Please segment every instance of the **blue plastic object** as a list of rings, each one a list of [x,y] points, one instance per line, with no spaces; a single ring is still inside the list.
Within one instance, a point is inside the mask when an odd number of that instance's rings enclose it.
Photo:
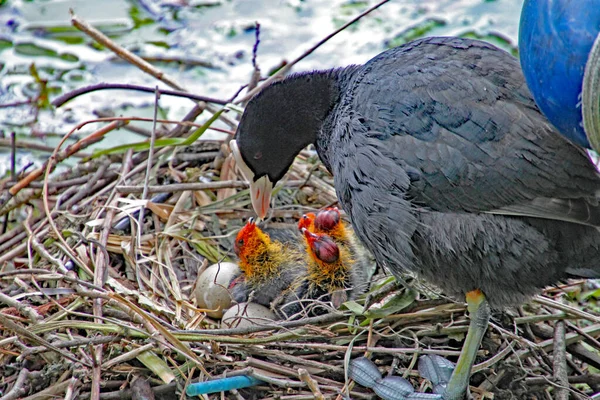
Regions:
[[[557,129],[566,137],[578,144],[589,148],[590,144],[586,136],[582,123],[581,101],[580,97],[584,72],[591,48],[600,33],[600,0],[525,0],[521,16],[519,38],[520,60],[527,83],[540,109]]]
[[[234,389],[240,389],[257,385],[264,382],[251,376],[234,376],[232,377],[222,378],[209,381],[194,383],[191,384],[186,387],[186,394],[189,396],[197,396],[203,394],[218,393],[216,392],[228,391]]]

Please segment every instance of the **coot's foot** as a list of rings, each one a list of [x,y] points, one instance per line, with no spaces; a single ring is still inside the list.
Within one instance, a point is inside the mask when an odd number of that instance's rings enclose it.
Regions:
[[[418,370],[421,377],[428,379],[433,384],[433,392],[439,394],[443,394],[445,391],[448,383],[455,369],[456,365],[450,361],[438,355],[424,355],[419,358]]]
[[[353,360],[350,366],[350,376],[359,384],[373,389],[383,400],[415,400],[424,399],[463,400],[467,391],[472,367],[483,336],[486,330],[490,315],[490,307],[483,293],[479,289],[466,293],[466,298],[471,320],[468,332],[459,358],[456,366],[439,356],[423,356],[419,361],[419,370],[421,375],[429,379],[434,385],[434,393],[417,393],[409,382],[399,377],[389,377],[383,378],[374,364],[366,358],[360,358]]]
[[[445,400],[444,393],[451,376],[454,369],[454,364],[440,356],[435,355],[427,356],[422,356],[419,360],[419,373],[425,378],[430,380],[433,385],[434,393],[424,393],[416,392],[412,385],[404,378],[397,376],[388,376],[383,378],[376,365],[367,358],[361,357],[353,360],[350,364],[349,377],[360,385],[371,389],[381,398],[385,400]]]

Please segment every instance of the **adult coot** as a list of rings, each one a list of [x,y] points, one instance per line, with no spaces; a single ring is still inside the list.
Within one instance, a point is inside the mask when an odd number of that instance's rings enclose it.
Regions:
[[[596,196],[600,188],[600,177],[584,151],[558,134],[539,111],[526,85],[517,59],[486,42],[451,37],[429,37],[383,52],[364,65],[298,74],[266,88],[248,103],[231,146],[238,162],[250,182],[253,205],[260,218],[267,214],[272,186],[283,177],[300,149],[313,142],[322,161],[333,175],[337,194],[359,237],[377,260],[396,274],[409,269],[442,288],[446,293],[468,301],[472,321],[463,350],[443,396],[447,399],[461,399],[468,385],[472,363],[489,319],[489,306],[498,307],[519,303],[546,286],[572,276],[597,276],[600,257],[600,210]]]
[[[527,83],[540,109],[563,135],[583,146],[590,147],[590,142],[595,151],[600,151],[600,3],[596,0],[526,0],[522,8],[519,36],[520,59]],[[584,124],[584,113],[587,119]]]

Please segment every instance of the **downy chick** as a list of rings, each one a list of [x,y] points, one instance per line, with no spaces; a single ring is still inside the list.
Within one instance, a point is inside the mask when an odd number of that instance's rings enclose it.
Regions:
[[[250,300],[261,305],[271,308],[283,300],[292,283],[299,276],[306,274],[306,256],[302,249],[302,243],[273,241],[270,236],[256,225],[254,219],[250,218],[246,224],[237,235],[234,244],[234,250],[239,259],[239,265],[241,273],[232,279],[229,286],[233,299],[239,303]]]
[[[355,297],[362,292],[361,288],[364,288],[364,282],[358,281],[359,276],[352,269],[355,261],[346,247],[341,247],[328,235],[321,233],[313,233],[302,227],[302,232],[305,238],[307,246],[308,264],[307,274],[296,279],[292,286],[293,290],[289,293],[281,312],[286,319],[293,316],[306,308],[308,315],[317,315],[325,313],[327,309],[316,304],[315,300],[322,302],[331,302],[336,309],[344,302]]]
[[[345,252],[349,252],[349,257],[352,261],[349,267],[355,277],[353,280],[361,286],[354,289],[360,294],[368,289],[368,277],[374,265],[373,257],[363,247],[356,236],[352,228],[347,225],[341,217],[339,209],[335,207],[330,207],[320,211],[316,214],[310,213],[303,215],[298,224],[299,229],[306,228],[309,232],[319,234],[325,234],[331,237],[338,246]]]

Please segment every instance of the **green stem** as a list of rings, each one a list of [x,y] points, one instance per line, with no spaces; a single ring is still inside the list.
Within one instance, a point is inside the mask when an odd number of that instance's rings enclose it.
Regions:
[[[582,109],[583,123],[586,134],[591,145],[595,151],[600,153],[600,34],[598,34],[587,61],[583,79],[582,98]]]
[[[445,391],[443,395],[443,400],[459,400],[463,399],[469,383],[472,367],[490,318],[490,308],[486,298],[483,295],[474,301],[468,301],[468,306],[471,318],[469,329],[458,362]]]

